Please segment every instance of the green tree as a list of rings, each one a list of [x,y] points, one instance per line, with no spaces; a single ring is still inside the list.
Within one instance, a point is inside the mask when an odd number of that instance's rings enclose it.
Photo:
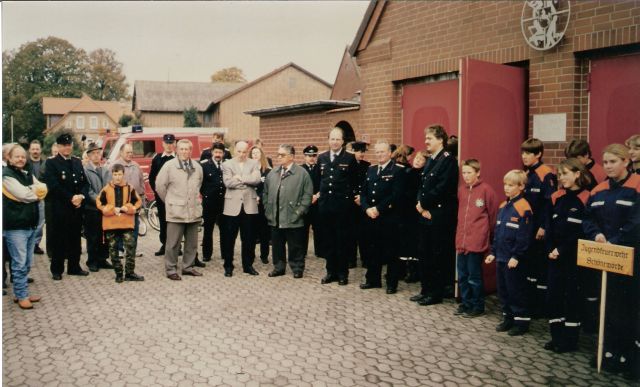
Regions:
[[[183,114],[184,120],[184,127],[201,127],[201,123],[198,120],[198,112],[197,108],[193,106],[189,108],[184,110]]]
[[[225,68],[218,71],[210,76],[211,82],[247,82],[242,69],[234,66],[234,67]]]
[[[128,127],[133,119],[133,115],[123,114],[122,115],[119,119],[119,123],[118,121],[120,127]]]
[[[89,79],[88,84],[89,88],[88,93],[92,98],[99,100],[119,100],[124,98],[128,98],[128,84],[126,81],[126,77],[123,73],[123,64],[117,61],[115,52],[108,49],[98,49],[91,52],[88,57],[89,75]]]
[[[30,140],[36,138],[40,138],[46,122],[42,113],[41,101],[43,96],[64,97],[80,97],[87,84],[87,56],[84,50],[77,49],[66,40],[53,37],[48,37],[24,44],[17,50],[3,53],[3,127],[8,129],[13,115],[15,138],[25,137]],[[7,136],[8,130],[3,132],[3,137]]]

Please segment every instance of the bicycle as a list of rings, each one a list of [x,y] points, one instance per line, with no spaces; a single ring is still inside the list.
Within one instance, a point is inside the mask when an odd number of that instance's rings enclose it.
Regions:
[[[160,231],[160,222],[159,222],[157,205],[155,200],[149,200],[143,197],[143,204],[140,211],[140,218],[145,221],[140,221],[139,226],[139,230],[138,232],[140,236],[144,236],[147,232],[147,224],[156,231]]]

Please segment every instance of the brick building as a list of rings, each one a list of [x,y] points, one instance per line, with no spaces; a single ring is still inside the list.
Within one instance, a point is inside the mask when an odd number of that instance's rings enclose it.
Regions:
[[[545,161],[553,164],[559,160],[568,141],[575,138],[588,138],[597,157],[604,144],[623,141],[632,133],[640,132],[640,111],[637,107],[640,99],[640,2],[636,1],[450,1],[404,2],[372,1],[350,48],[350,54],[357,60],[361,89],[360,107],[353,119],[354,136],[374,142],[379,138],[422,147],[423,129],[427,124],[441,122],[449,133],[460,136],[460,158],[479,157],[490,172],[489,180],[498,184],[505,169],[520,167],[518,144],[528,136],[534,135],[545,141]],[[324,120],[302,120],[298,113],[285,116],[262,116],[260,136],[271,139],[271,133],[283,133],[275,142],[305,134],[305,138],[326,142],[327,129],[337,121],[330,115],[346,113],[324,113]]]

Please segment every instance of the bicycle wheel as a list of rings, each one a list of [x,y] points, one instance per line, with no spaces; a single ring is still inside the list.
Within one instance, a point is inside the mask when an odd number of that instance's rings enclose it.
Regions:
[[[155,199],[149,203],[146,213],[146,215],[148,223],[154,230],[159,231],[160,229],[160,221],[158,215],[158,211]]]
[[[138,231],[138,235],[141,236],[145,236],[147,232],[147,225],[144,219],[140,218],[139,220]]]

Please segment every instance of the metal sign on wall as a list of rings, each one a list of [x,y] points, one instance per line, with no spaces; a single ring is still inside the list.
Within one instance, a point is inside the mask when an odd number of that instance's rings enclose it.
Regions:
[[[529,46],[536,50],[542,51],[550,49],[557,45],[564,36],[569,23],[570,15],[570,4],[568,0],[527,0],[523,6],[521,18],[521,29],[525,40]]]

